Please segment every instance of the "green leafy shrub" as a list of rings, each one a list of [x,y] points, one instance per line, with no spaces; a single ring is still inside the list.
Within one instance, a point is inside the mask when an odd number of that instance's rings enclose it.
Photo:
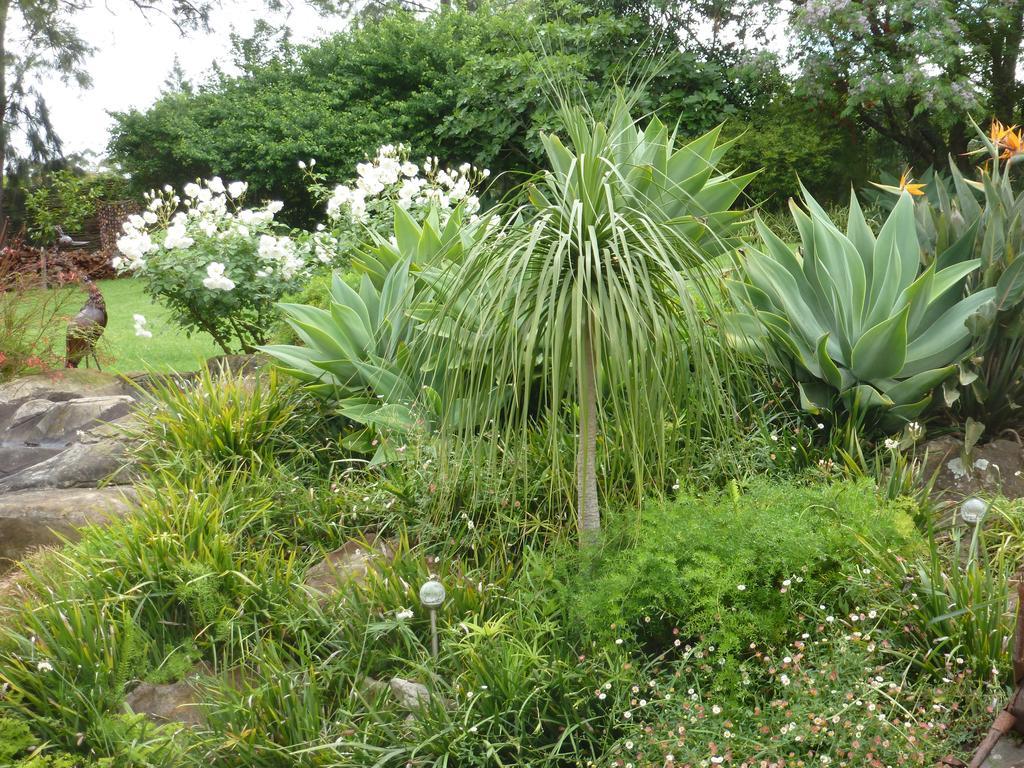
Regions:
[[[860,186],[866,178],[866,153],[860,133],[851,120],[834,121],[822,116],[820,109],[813,109],[805,101],[789,96],[780,99],[762,113],[754,112],[731,118],[725,125],[724,132],[728,138],[741,135],[729,157],[744,171],[758,172],[747,189],[748,196],[769,210],[784,210],[787,199],[799,195],[801,183],[820,201],[839,202],[851,185]]]
[[[25,203],[29,234],[40,245],[50,247],[56,241],[60,227],[69,232],[78,231],[87,218],[94,213],[101,191],[87,179],[68,170],[49,173],[44,182],[26,194]]]
[[[684,494],[671,501],[647,503],[637,524],[625,526],[599,554],[584,560],[580,574],[572,580],[572,612],[587,635],[606,641],[630,637],[653,649],[669,647],[676,641],[692,643],[701,638],[729,652],[744,650],[751,642],[761,644],[779,641],[804,604],[843,603],[844,566],[858,556],[858,535],[883,541],[898,551],[919,542],[911,519],[901,507],[881,503],[868,483],[822,485],[760,480],[741,490],[736,486],[702,495]]]
[[[24,720],[0,714],[0,765],[6,765],[15,757],[23,753],[37,741],[28,725]]]

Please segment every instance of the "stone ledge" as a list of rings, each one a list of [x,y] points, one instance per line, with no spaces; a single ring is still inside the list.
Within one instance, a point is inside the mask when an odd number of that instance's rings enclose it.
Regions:
[[[68,489],[28,490],[0,495],[0,570],[4,570],[27,552],[60,543],[61,537],[76,539],[78,528],[93,524],[101,524],[126,513],[133,507],[137,497],[132,488],[118,486],[99,489]]]

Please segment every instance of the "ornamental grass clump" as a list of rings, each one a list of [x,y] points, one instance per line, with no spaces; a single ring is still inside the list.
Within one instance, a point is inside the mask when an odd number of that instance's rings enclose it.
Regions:
[[[972,335],[968,323],[996,299],[996,288],[982,289],[965,296],[965,280],[980,267],[980,260],[970,258],[977,228],[972,227],[927,266],[921,267],[922,251],[918,237],[911,193],[904,192],[876,236],[867,223],[853,194],[847,231],[841,232],[805,190],[802,207],[792,202],[790,207],[800,232],[801,246],[796,251],[758,221],[762,244],[745,249],[742,280],[730,282],[739,310],[734,327],[734,341],[742,347],[765,354],[770,362],[795,376],[802,406],[813,413],[843,410],[857,422],[868,413],[881,414],[887,422],[905,423],[921,415],[932,401],[932,391],[957,372],[957,365],[969,354]]]

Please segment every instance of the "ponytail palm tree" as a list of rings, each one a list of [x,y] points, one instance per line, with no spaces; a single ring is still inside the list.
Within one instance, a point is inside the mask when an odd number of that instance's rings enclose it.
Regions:
[[[433,323],[441,339],[464,360],[451,384],[476,410],[475,424],[495,424],[497,434],[525,434],[542,426],[553,454],[558,451],[567,424],[578,429],[576,471],[579,528],[584,541],[601,528],[597,478],[599,434],[607,456],[617,452],[632,487],[642,494],[648,482],[663,482],[667,447],[680,424],[692,437],[701,429],[723,425],[727,413],[716,340],[708,330],[721,302],[712,276],[714,259],[730,250],[742,213],[730,209],[750,178],[717,171],[728,144],[718,144],[718,129],[686,144],[655,117],[643,128],[630,114],[629,101],[619,98],[605,122],[596,120],[585,107],[566,107],[561,112],[568,144],[555,135],[542,136],[550,167],[528,185],[528,203],[504,215],[505,225],[441,280],[443,300]]]

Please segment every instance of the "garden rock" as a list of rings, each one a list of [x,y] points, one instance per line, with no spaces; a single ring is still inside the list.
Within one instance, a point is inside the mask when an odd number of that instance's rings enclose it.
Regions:
[[[203,727],[206,723],[205,714],[199,702],[198,680],[213,673],[205,664],[199,664],[192,668],[181,681],[165,684],[141,683],[126,696],[125,703],[134,714],[142,714],[156,723],[169,723],[176,722],[192,727]]]
[[[1012,734],[1003,737],[982,764],[982,768],[1018,768],[1024,764],[1024,747],[1019,736]]]
[[[0,385],[0,493],[39,488],[93,487],[113,476],[123,482],[127,476],[120,471],[127,462],[124,428],[134,423],[132,413],[136,401],[133,386],[119,377],[92,371],[69,370],[59,373],[22,377]]]
[[[371,536],[366,542],[350,541],[330,553],[320,562],[313,566],[307,571],[304,581],[305,586],[316,596],[319,602],[324,603],[329,601],[350,585],[363,582],[376,561],[382,558],[390,558],[394,556],[394,548],[391,543]]]
[[[40,374],[18,377],[0,385],[0,429],[4,429],[4,419],[8,414],[8,408],[12,405],[19,405],[29,400],[42,400],[57,402],[86,397],[97,397],[127,395],[132,395],[132,388],[120,377],[100,372],[83,369],[68,369],[50,374]]]
[[[386,683],[369,677],[361,679],[358,687],[362,695],[370,700],[385,695],[389,696],[401,709],[411,712],[417,711],[431,702],[431,694],[424,684],[398,677],[394,677]]]
[[[269,362],[269,356],[262,354],[232,354],[230,355],[221,355],[210,358],[206,361],[206,367],[211,374],[232,375],[232,376],[243,375],[249,376],[257,374],[261,368]]]
[[[984,444],[976,445],[967,457],[963,456],[963,442],[949,435],[927,442],[917,455],[926,456],[923,467],[923,479],[927,482],[934,476],[933,494],[939,497],[955,501],[973,494],[991,495],[1000,494],[1010,498],[1024,498],[1024,447],[1014,440],[998,439]]]
[[[79,528],[92,524],[101,524],[126,513],[134,504],[136,497],[133,489],[114,486],[101,489],[44,490],[35,489],[0,495],[0,572],[26,552],[59,543],[61,537],[75,539]]]
[[[206,662],[199,662],[190,669],[180,681],[165,684],[141,683],[126,695],[125,704],[135,714],[141,714],[157,724],[180,723],[189,727],[205,727],[206,716],[200,684],[201,680],[214,678],[217,674]],[[237,669],[224,674],[222,679],[236,690],[241,690],[245,682],[245,675]]]
[[[0,492],[9,492],[30,489],[50,489],[95,487],[103,482],[127,482],[130,478],[127,447],[120,439],[107,439],[92,443],[74,443],[64,450],[44,460],[24,468],[0,480]]]
[[[76,440],[83,431],[102,422],[111,422],[127,416],[135,405],[135,399],[126,395],[86,397],[62,401],[35,399],[23,402],[12,415],[3,438],[6,443],[24,442],[28,445],[66,445]]]
[[[431,696],[427,688],[419,683],[394,676],[389,683],[389,689],[397,704],[402,708],[408,710],[415,710],[430,703]]]

